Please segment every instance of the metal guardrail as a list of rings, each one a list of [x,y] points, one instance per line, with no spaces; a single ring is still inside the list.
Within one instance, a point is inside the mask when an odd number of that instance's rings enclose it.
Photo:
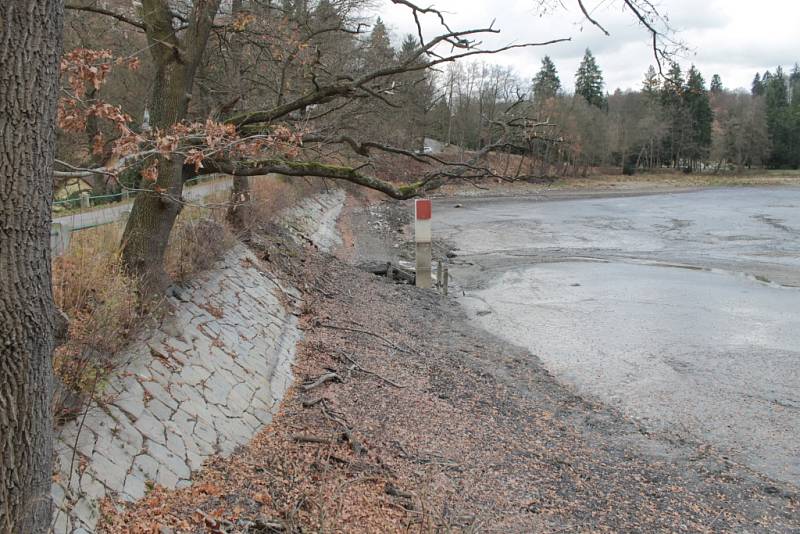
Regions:
[[[82,192],[81,197],[75,198],[70,198],[53,202],[53,206],[66,205],[76,203],[80,203],[83,198],[88,198],[91,201],[98,199],[106,199],[117,198],[121,201],[126,200],[131,197],[131,193],[127,191],[123,191],[115,194],[89,196],[87,192]],[[133,194],[135,197],[135,192]],[[88,195],[85,197],[83,195]]]
[[[78,200],[83,206],[79,209],[60,216],[54,212],[53,222],[51,226],[51,248],[53,256],[63,255],[69,247],[72,232],[93,228],[127,220],[130,210],[124,208],[130,204],[126,201],[134,198],[133,192],[124,191],[116,194],[91,196],[87,193]],[[220,185],[220,190],[229,188],[231,183],[217,182],[221,175],[214,174],[187,180],[183,186],[189,188],[184,192],[191,194],[193,188],[192,183],[197,186],[210,182],[212,188],[207,194],[217,192],[216,185]],[[92,199],[106,199],[109,198],[121,198],[120,202],[108,202],[92,208]],[[75,202],[75,198],[56,202],[54,204],[70,202]],[[198,195],[198,199],[206,195]]]
[[[81,196],[77,198],[71,198],[55,201],[53,202],[53,206],[65,206],[73,204],[82,209],[86,207],[80,205],[88,198],[90,209],[96,199],[118,199],[117,202],[123,202],[135,198],[138,192],[137,190],[128,191],[124,190],[118,193],[103,195],[90,195],[86,192],[81,193]],[[199,183],[210,181],[217,178],[220,175],[212,174],[194,178],[188,180],[184,183],[184,187],[190,187]],[[87,193],[86,197],[82,196]],[[116,201],[112,200],[109,203]]]

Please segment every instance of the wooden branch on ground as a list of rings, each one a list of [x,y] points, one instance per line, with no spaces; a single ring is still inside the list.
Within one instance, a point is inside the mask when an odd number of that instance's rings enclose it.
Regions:
[[[370,331],[335,325],[324,323],[319,323],[316,325],[326,328],[360,333],[370,335],[383,341],[387,345],[396,350],[407,353],[414,353],[419,354],[419,353],[410,349],[406,349],[401,347],[379,334]]]
[[[341,417],[335,414],[333,414],[329,411],[326,403],[322,401],[321,406],[322,413],[325,417],[341,426],[343,430],[342,435],[344,439],[349,442],[354,453],[361,454],[365,453],[368,450],[362,444],[354,435],[352,430],[346,421]]]
[[[353,364],[356,368],[362,372],[376,377],[380,379],[390,385],[394,387],[402,389],[407,387],[406,385],[402,385],[395,382],[373,371],[368,370],[363,367],[350,355],[343,351],[339,350],[338,353],[340,354]]]
[[[342,381],[338,374],[331,372],[322,375],[312,382],[308,384],[302,386],[306,392],[316,388],[330,381]]]
[[[366,452],[366,449],[358,439],[354,437],[352,430],[348,428],[346,428],[343,433],[345,440],[349,442],[354,453],[358,454],[362,454]]]
[[[320,397],[318,398],[313,400],[307,401],[303,401],[301,405],[305,408],[309,408],[314,406],[322,402],[325,402],[325,397]]]
[[[387,483],[384,489],[385,493],[391,496],[399,497],[408,499],[412,499],[414,495],[412,493],[404,491],[398,488],[391,483]]]
[[[292,434],[292,439],[297,442],[307,443],[326,444],[332,444],[332,439],[302,434]]]

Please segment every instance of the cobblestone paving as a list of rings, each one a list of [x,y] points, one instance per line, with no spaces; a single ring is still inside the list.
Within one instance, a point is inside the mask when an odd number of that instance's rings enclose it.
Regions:
[[[290,210],[287,215],[289,227],[314,243],[322,250],[326,252],[341,244],[342,241],[335,226],[345,202],[346,195],[343,190],[336,189],[325,194],[307,198],[300,202],[298,206]]]
[[[200,469],[205,459],[216,454],[228,455],[270,422],[292,380],[291,367],[296,343],[301,336],[294,313],[298,313],[301,295],[293,288],[285,287],[257,268],[258,259],[241,244],[230,251],[215,269],[199,276],[176,298],[170,298],[177,312],[158,329],[150,332],[120,356],[120,370],[103,389],[104,402],[91,404],[86,414],[62,427],[55,442],[57,478],[52,491],[55,508],[55,534],[93,532],[99,517],[99,501],[111,493],[127,500],[140,500],[155,483],[170,488],[189,485],[194,471]],[[345,197],[339,190],[305,201],[287,216],[289,226],[326,249],[336,243],[335,222]],[[278,298],[283,293],[292,305],[293,313],[288,312]]]

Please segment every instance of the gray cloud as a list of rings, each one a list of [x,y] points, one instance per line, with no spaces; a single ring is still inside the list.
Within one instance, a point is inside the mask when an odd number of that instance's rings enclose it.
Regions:
[[[616,0],[587,0],[586,4],[593,8],[592,15],[610,31],[612,37],[608,37],[583,19],[574,0],[562,0],[568,9],[557,8],[542,16],[536,11],[536,0],[434,0],[433,4],[448,14],[454,28],[474,28],[484,26],[496,19],[495,26],[503,31],[500,35],[486,39],[486,46],[495,46],[512,42],[542,41],[564,37],[573,37],[571,42],[503,54],[485,60],[514,67],[522,77],[531,78],[538,69],[543,55],[550,55],[556,63],[565,87],[571,87],[574,73],[586,48],[591,48],[603,70],[609,92],[619,88],[638,88],[648,65],[654,63],[646,32]],[[800,17],[800,3],[796,0],[761,0],[757,3],[750,0],[661,0],[658,8],[667,15],[670,26],[677,31],[676,38],[686,43],[690,50],[677,59],[683,65],[696,64],[708,80],[715,73],[719,73],[727,87],[748,87],[755,72],[775,68],[779,63],[787,67],[800,59],[800,32],[795,28]],[[399,33],[416,32],[415,27],[407,9],[389,4],[386,0],[380,15]],[[425,24],[427,32],[434,32],[432,20]]]

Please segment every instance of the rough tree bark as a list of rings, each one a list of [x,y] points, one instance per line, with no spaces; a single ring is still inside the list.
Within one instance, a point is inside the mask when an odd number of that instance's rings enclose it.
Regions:
[[[51,284],[50,233],[56,109],[58,93],[58,69],[62,42],[63,0],[2,0],[0,6],[0,167],[0,533],[47,533],[51,517],[52,435],[51,399],[52,395],[52,363],[54,310]]]
[[[152,128],[166,130],[186,118],[196,72],[206,47],[213,22],[219,8],[220,0],[195,0],[186,31],[182,39],[178,37],[173,27],[173,16],[167,0],[143,0],[143,20],[156,70],[150,105]],[[180,201],[183,188],[183,161],[178,155],[170,159],[160,157],[158,163],[158,176],[155,186],[159,192],[137,194],[123,237],[122,257],[127,270],[141,278],[143,288],[149,293],[160,293],[168,287],[170,281],[162,265],[171,231],[182,206]]]
[[[252,196],[250,186],[249,178],[245,176],[234,176],[233,179],[229,205],[226,215],[227,220],[237,231],[242,232],[246,231],[249,223],[252,219],[251,215],[252,211]]]

